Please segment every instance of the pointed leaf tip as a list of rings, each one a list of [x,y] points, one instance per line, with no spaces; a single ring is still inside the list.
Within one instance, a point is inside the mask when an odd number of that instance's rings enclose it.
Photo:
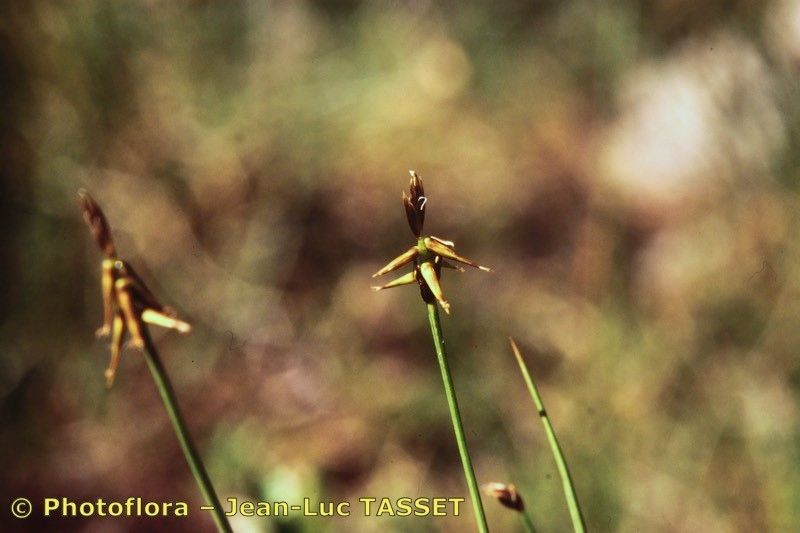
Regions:
[[[454,251],[452,247],[447,244],[441,239],[433,237],[426,237],[423,242],[427,248],[433,252],[445,258],[449,259],[486,271],[492,271],[488,268],[477,264],[465,257],[459,255]]]
[[[382,268],[372,275],[373,278],[377,277],[398,269],[399,268],[415,259],[419,255],[419,250],[415,247],[411,247],[407,251],[395,258]]]

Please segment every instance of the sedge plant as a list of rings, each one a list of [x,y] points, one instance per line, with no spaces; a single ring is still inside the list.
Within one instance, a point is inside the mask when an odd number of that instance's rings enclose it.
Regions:
[[[560,446],[553,427],[538,390],[531,376],[527,366],[518,347],[513,338],[509,338],[510,344],[528,389],[530,395],[543,425],[562,483],[573,527],[576,533],[585,533],[586,529],[583,513],[579,504],[575,488],[566,459]]]
[[[219,499],[189,432],[177,400],[174,389],[147,328],[147,323],[176,330],[181,333],[188,333],[191,329],[190,325],[177,317],[172,309],[161,304],[129,264],[118,256],[111,234],[111,229],[103,212],[91,196],[82,189],[79,193],[79,199],[84,218],[96,242],[105,256],[102,262],[101,282],[103,301],[103,324],[96,332],[98,337],[111,336],[111,358],[105,373],[106,383],[109,388],[113,385],[125,338],[129,333],[132,345],[143,353],[191,471],[210,510],[217,529],[221,532],[232,532],[231,527],[222,509]]]
[[[415,284],[419,286],[422,298],[425,303],[436,354],[441,373],[456,440],[478,528],[481,533],[487,532],[488,528],[480,494],[466,440],[452,377],[447,359],[437,302],[448,315],[451,307],[444,297],[440,282],[442,268],[464,270],[449,261],[460,263],[482,270],[491,271],[487,267],[481,266],[456,253],[452,242],[439,238],[422,234],[426,206],[428,199],[425,195],[422,181],[414,171],[410,171],[411,178],[408,195],[403,191],[402,199],[410,228],[417,240],[416,244],[390,262],[373,275],[373,278],[396,270],[412,262],[414,268],[406,274],[382,286],[372,288],[376,291],[405,285]]]

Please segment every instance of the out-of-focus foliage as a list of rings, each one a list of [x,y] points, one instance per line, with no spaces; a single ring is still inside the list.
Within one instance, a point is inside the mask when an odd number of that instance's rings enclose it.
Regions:
[[[422,302],[414,289],[370,293],[370,273],[410,243],[400,197],[410,167],[422,175],[429,198],[426,230],[455,240],[460,251],[496,269],[494,275],[446,272],[443,282],[454,311],[444,327],[478,479],[516,484],[540,531],[567,531],[569,519],[552,458],[505,339],[513,333],[527,355],[570,463],[591,531],[793,531],[800,528],[800,269],[797,228],[800,179],[800,2],[744,0],[373,2],[106,2],[5,2],[0,9],[0,201],[3,301],[0,340],[2,505],[19,496],[190,501],[190,519],[147,522],[153,528],[211,527],[144,363],[134,350],[125,352],[114,389],[104,389],[105,345],[92,337],[101,317],[98,253],[80,217],[74,193],[85,186],[105,208],[119,249],[158,296],[196,326],[189,337],[159,333],[158,342],[192,428],[222,498],[344,500],[367,496],[466,496]],[[340,519],[235,519],[236,531],[466,531],[473,525],[467,506],[460,517],[401,519],[354,516]],[[137,529],[136,519],[74,519],[58,523],[33,518],[3,527],[92,531]],[[487,500],[488,521],[499,532],[518,527],[512,514]]]

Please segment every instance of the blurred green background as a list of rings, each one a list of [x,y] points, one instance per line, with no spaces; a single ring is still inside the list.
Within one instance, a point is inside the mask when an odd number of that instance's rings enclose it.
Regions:
[[[221,498],[357,500],[361,496],[467,496],[422,302],[415,287],[373,294],[370,273],[413,243],[399,199],[411,168],[421,173],[429,198],[426,231],[455,241],[460,252],[495,269],[494,274],[445,272],[444,288],[454,310],[443,326],[479,482],[515,482],[541,532],[570,530],[558,473],[505,337],[519,339],[564,446],[591,531],[779,532],[800,530],[800,267],[797,229],[800,180],[800,2],[743,0],[368,2],[150,2],[4,2],[0,8],[0,202],[1,206],[0,435],[3,529],[77,531],[208,530],[212,527],[141,355],[127,350],[111,391],[103,386],[108,347],[93,337],[101,319],[100,258],[77,208],[76,190],[86,186],[107,213],[120,251],[162,299],[196,326],[189,337],[153,330],[187,417]],[[11,519],[7,504],[17,496],[190,501],[189,519]],[[458,518],[234,519],[236,531],[470,531],[474,519],[468,506]],[[484,501],[494,531],[516,531],[516,518],[493,501]]]

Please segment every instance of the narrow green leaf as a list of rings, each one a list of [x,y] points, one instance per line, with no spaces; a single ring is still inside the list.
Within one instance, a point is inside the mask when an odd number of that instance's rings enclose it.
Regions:
[[[541,419],[562,481],[564,491],[575,533],[585,533],[586,529],[584,520],[575,489],[566,460],[557,439],[551,422],[548,416],[537,388],[532,379],[518,347],[513,339],[509,337],[511,346],[534,404]]]

